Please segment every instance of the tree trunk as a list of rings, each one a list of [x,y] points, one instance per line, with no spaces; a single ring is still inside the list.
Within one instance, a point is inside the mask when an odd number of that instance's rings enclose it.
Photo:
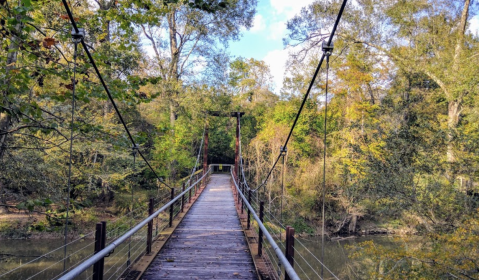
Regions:
[[[109,48],[111,40],[110,27],[110,20],[106,20],[105,23],[104,31],[106,35],[103,40],[99,40],[103,44],[107,44],[108,49]],[[113,108],[109,100],[105,100],[103,106],[103,118],[107,121],[109,115],[112,111]],[[100,10],[104,11],[108,11],[112,6],[114,2],[114,1],[103,0],[96,3],[99,5]],[[109,79],[111,79],[112,74],[111,72],[111,68],[107,68],[104,75],[105,76]],[[106,64],[109,65],[109,62],[106,61]]]
[[[177,39],[176,34],[177,36],[176,15],[176,10],[172,10],[167,16],[168,23],[169,27],[170,51],[171,55],[171,60],[169,70],[169,80],[176,81],[179,79],[178,74],[179,55],[179,51]]]
[[[168,81],[167,90],[169,91],[169,95],[170,101],[169,100],[170,112],[170,123],[171,129],[174,129],[176,118],[176,109],[175,99],[177,90],[176,89],[177,83],[179,79],[178,71],[179,57],[179,50],[178,43],[176,35],[177,35],[176,15],[176,11],[175,9],[167,15],[167,19],[169,28],[170,52],[171,56],[171,61],[169,66]]]
[[[456,97],[449,93],[448,100],[449,98],[448,111],[448,119],[447,123],[448,127],[447,138],[448,142],[447,147],[447,161],[450,165],[448,169],[447,175],[450,181],[454,181],[455,172],[453,164],[457,161],[454,152],[454,147],[455,131],[459,122],[459,120],[461,109],[461,97],[463,96]],[[452,76],[456,76],[459,72],[461,56],[462,54],[464,43],[466,27],[467,27],[467,21],[471,0],[465,0],[463,9],[457,33],[457,40],[454,52],[454,56],[452,70]],[[453,84],[457,81],[452,81]]]
[[[6,77],[4,81],[4,86],[5,90],[3,93],[3,107],[10,108],[10,105],[8,99],[8,89],[10,85],[10,81],[9,72],[13,69],[17,68],[16,64],[17,60],[18,51],[20,44],[20,40],[18,36],[12,35],[10,44],[7,51],[6,72]],[[10,128],[12,123],[12,119],[10,114],[4,113],[0,113],[0,133],[2,132],[6,133]],[[8,134],[2,134],[0,137],[0,160],[2,159],[5,151],[5,142],[6,144]],[[24,27],[24,23],[22,21],[21,14],[16,16],[17,23],[15,27],[15,34],[20,35]],[[17,5],[22,6],[21,0]]]
[[[448,129],[447,136],[448,140],[447,153],[447,161],[450,163],[454,163],[456,160],[454,152],[454,148],[453,143],[455,136],[455,130],[459,121],[460,109],[460,102],[455,100],[449,102],[448,107]]]
[[[0,135],[0,160],[1,160],[5,151],[5,145],[7,138],[7,134],[5,132],[9,130],[11,121],[11,116],[5,113],[0,113],[0,133],[5,133],[5,134]]]

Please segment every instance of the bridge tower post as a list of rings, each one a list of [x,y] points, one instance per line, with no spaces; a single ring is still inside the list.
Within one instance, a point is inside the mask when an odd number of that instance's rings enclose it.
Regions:
[[[240,118],[241,114],[240,112],[236,112],[237,125],[236,126],[236,134],[235,153],[235,168],[234,172],[236,181],[239,182],[238,180],[239,176],[239,146],[240,128]]]
[[[204,144],[203,163],[203,176],[206,174],[208,166],[208,161],[207,163],[208,157],[208,125],[206,125],[205,132],[204,140]],[[202,183],[204,189],[205,186],[206,187],[207,180],[205,176]]]

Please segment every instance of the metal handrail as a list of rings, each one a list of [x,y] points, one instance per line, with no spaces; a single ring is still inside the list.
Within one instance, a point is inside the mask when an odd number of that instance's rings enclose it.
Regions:
[[[209,170],[197,181],[188,188],[162,207],[140,223],[106,247],[85,261],[63,276],[58,280],[68,280],[73,279],[78,276],[96,263],[107,255],[112,251],[118,246],[129,238],[146,225],[162,212],[170,207],[174,203],[184,195],[192,188],[200,182],[205,177],[210,173],[211,169],[207,169]]]
[[[182,178],[177,181],[177,182],[181,184],[181,183],[186,181],[186,182],[190,180],[190,175],[188,175],[188,176]],[[196,170],[194,173],[190,174],[193,175],[193,176],[199,174],[203,172],[203,169],[198,169],[200,170]]]
[[[226,166],[230,167],[234,167],[234,164],[209,164],[209,166],[210,168],[214,166],[220,166],[220,165],[224,167],[228,167]]]
[[[231,170],[231,175],[235,186],[237,190],[239,195],[242,197],[243,201],[250,211],[264,235],[271,245],[275,252],[280,262],[284,267],[286,273],[287,273],[291,280],[301,280],[297,274],[294,269],[288,261],[281,250],[267,230],[259,218],[256,214],[255,211],[249,203],[248,201],[241,191],[233,175],[233,173]]]

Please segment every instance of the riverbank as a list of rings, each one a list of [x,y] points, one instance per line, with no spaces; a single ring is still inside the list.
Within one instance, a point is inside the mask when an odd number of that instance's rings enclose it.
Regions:
[[[47,219],[45,214],[37,213],[23,213],[19,211],[0,214],[0,240],[17,240],[28,239],[35,240],[46,239],[51,240],[64,238],[64,225],[52,225]],[[111,220],[115,218],[115,216],[108,214],[104,214],[93,218],[84,219],[86,215],[82,215],[81,217],[75,217],[73,223],[70,224],[68,237],[71,239],[75,239],[81,237],[85,234],[94,230],[95,226],[95,223],[101,220]]]

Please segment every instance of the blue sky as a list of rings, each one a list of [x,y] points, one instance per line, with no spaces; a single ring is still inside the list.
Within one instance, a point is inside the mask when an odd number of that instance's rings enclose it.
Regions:
[[[229,48],[230,54],[238,57],[253,58],[259,60],[264,60],[269,66],[275,82],[275,92],[278,93],[281,87],[284,73],[284,65],[287,59],[288,51],[284,49],[282,39],[286,33],[286,25],[287,21],[300,12],[301,8],[307,6],[315,0],[258,0],[257,13],[254,19],[254,26],[249,30],[245,30],[241,39],[235,42],[231,42]]]
[[[254,26],[249,30],[245,30],[241,39],[235,42],[231,42],[229,50],[231,55],[260,60],[264,60],[270,67],[271,73],[274,78],[275,88],[274,92],[279,93],[284,75],[285,64],[288,57],[288,51],[284,49],[282,39],[286,33],[286,25],[287,21],[300,12],[301,8],[310,5],[315,0],[258,0],[257,13],[254,20]],[[475,15],[470,20],[469,31],[478,36],[479,32],[479,15]]]

